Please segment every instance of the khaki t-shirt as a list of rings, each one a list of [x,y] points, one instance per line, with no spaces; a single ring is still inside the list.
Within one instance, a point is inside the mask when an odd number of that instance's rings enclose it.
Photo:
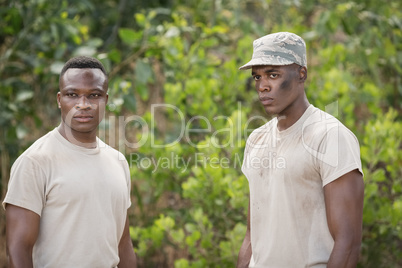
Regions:
[[[330,234],[327,224],[323,190],[324,186],[343,175],[353,170],[357,169],[362,173],[359,144],[353,133],[332,116],[310,105],[300,119],[288,129],[280,132],[277,128],[278,118],[274,119],[252,132],[247,141],[242,169],[249,182],[250,192],[250,213],[252,257],[249,267],[261,267],[268,268],[287,267],[291,268],[304,267],[326,267],[334,242]]]
[[[35,268],[54,267],[60,268],[97,267],[116,267],[119,262],[118,251],[118,245],[124,229],[127,211],[130,205],[130,175],[127,162],[123,155],[98,139],[96,149],[88,149],[77,146],[69,142],[55,129],[38,140],[20,156],[12,166],[8,190],[3,205],[7,203],[22,207],[37,213],[40,217],[40,226],[39,235],[33,250],[33,260]]]

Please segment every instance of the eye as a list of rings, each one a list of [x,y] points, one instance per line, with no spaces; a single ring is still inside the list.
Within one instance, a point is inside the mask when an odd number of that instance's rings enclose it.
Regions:
[[[260,75],[256,75],[254,76],[253,77],[255,81],[256,81],[260,80],[261,76]]]
[[[75,93],[66,93],[66,96],[70,97],[74,97],[79,96]]]
[[[278,74],[271,74],[269,75],[271,79],[272,77],[273,79],[278,77]]]
[[[90,97],[94,98],[98,98],[101,97],[101,94],[97,93],[93,93],[95,94],[91,94]]]

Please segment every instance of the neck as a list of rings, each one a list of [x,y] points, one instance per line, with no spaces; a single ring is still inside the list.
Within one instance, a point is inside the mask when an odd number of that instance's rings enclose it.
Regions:
[[[96,138],[96,132],[86,132],[84,133],[75,131],[69,127],[67,126],[62,122],[59,126],[58,129],[59,133],[67,140],[71,143],[76,145],[79,146],[87,148],[95,148],[97,147]]]
[[[308,101],[306,96],[304,94],[304,97],[300,99],[301,100],[294,103],[284,111],[277,115],[278,120],[277,127],[279,131],[281,131],[285,130],[297,122],[297,121],[303,114],[306,110],[310,104]]]

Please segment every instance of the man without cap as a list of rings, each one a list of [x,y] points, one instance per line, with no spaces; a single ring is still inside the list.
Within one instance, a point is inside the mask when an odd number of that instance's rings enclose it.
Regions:
[[[127,210],[131,204],[130,199],[130,175],[128,164],[123,155],[97,138],[97,128],[103,117],[107,101],[108,79],[105,69],[98,60],[88,57],[79,57],[68,60],[60,74],[57,100],[61,113],[61,122],[59,126],[39,139],[18,158],[12,166],[8,189],[3,205],[6,210],[6,226],[7,246],[10,267],[55,267],[59,268],[118,267],[136,267],[136,259],[129,233],[129,224],[127,216]]]
[[[302,38],[292,33],[280,32],[261,37],[253,42],[253,59],[239,69],[251,69],[257,93],[266,113],[275,116],[272,120],[252,132],[247,141],[245,151],[242,171],[248,179],[250,192],[246,234],[239,253],[237,267],[289,268],[304,267],[355,267],[358,261],[361,242],[362,226],[363,196],[364,189],[359,144],[354,134],[335,118],[310,104],[305,93],[304,86],[307,76],[306,46]]]

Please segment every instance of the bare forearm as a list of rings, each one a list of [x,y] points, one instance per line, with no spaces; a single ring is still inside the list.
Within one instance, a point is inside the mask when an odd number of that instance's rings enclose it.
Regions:
[[[327,265],[327,268],[355,268],[357,265],[359,257],[360,251],[360,243],[356,244],[352,246],[346,246],[335,243],[334,247]]]

